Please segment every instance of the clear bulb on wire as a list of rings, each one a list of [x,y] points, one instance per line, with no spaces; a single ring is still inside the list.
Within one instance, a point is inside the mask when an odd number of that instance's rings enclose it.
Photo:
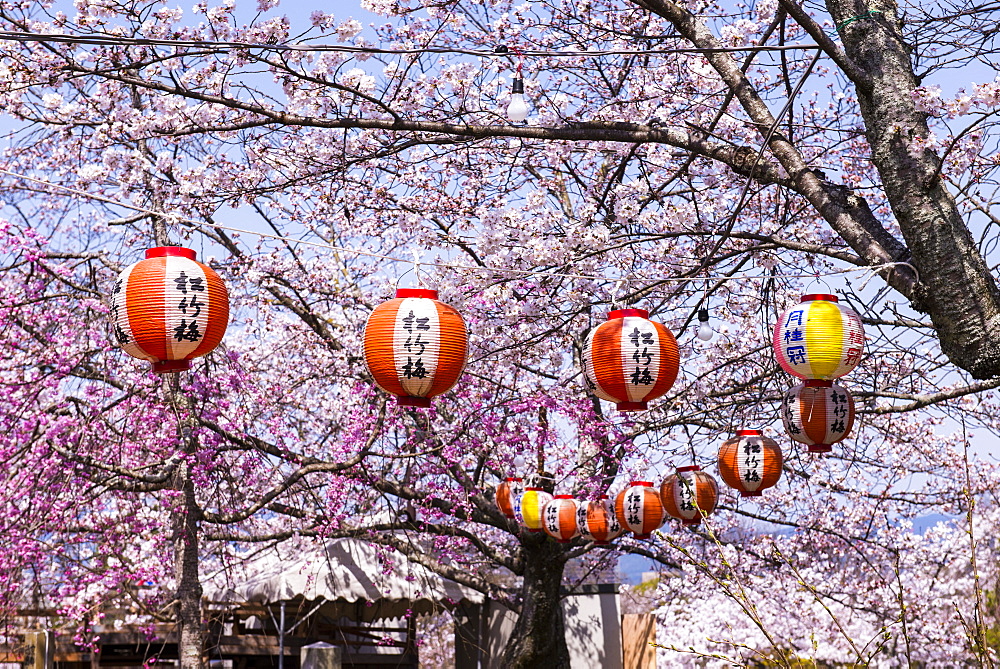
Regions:
[[[518,77],[513,80],[511,100],[506,111],[509,120],[516,123],[521,123],[525,122],[529,112],[528,106],[523,94],[524,92],[523,79]]]
[[[520,471],[524,468],[525,464],[525,458],[521,455],[516,455],[513,461],[513,465],[516,471]]]
[[[698,311],[698,316],[699,324],[696,335],[700,340],[707,341],[711,340],[713,338],[714,332],[708,322],[709,318],[708,309],[703,308]]]

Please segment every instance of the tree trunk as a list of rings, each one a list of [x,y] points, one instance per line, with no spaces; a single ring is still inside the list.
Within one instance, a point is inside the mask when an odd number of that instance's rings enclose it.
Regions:
[[[174,487],[180,493],[174,501],[176,505],[172,512],[172,540],[174,551],[174,568],[176,584],[175,601],[175,610],[178,632],[178,655],[181,669],[204,669],[204,633],[201,608],[203,591],[199,571],[199,528],[202,512],[197,502],[194,483],[191,477],[189,463],[185,460],[180,463],[175,474]],[[164,379],[164,387],[168,402],[178,410],[190,409],[188,400],[181,391],[179,375],[173,374]],[[192,425],[190,419],[183,419],[178,427],[178,441],[186,456],[190,457],[197,452],[197,440],[190,432]]]
[[[201,608],[202,590],[199,574],[199,559],[198,520],[200,511],[195,499],[194,484],[188,475],[187,464],[180,466],[182,505],[174,511],[174,532],[175,574],[177,585],[176,596],[176,614],[178,626],[178,652],[181,669],[204,669],[203,657],[204,639]]]
[[[509,669],[570,669],[570,660],[566,642],[560,592],[565,561],[565,549],[544,535],[532,534],[522,541],[522,554],[525,565],[521,593],[522,609],[499,664]]]
[[[855,82],[873,162],[883,181],[883,186],[921,279],[916,298],[929,314],[937,330],[942,350],[954,364],[970,372],[978,380],[1000,375],[1000,292],[955,202],[941,180],[941,158],[930,149],[919,144],[930,135],[925,114],[918,111],[910,94],[919,84],[912,67],[909,47],[904,41],[895,1],[877,0],[871,3],[858,0],[827,0],[828,9],[839,26],[846,53],[861,74]]]

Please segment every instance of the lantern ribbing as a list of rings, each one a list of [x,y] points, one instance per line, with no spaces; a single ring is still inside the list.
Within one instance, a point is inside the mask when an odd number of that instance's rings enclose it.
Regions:
[[[378,306],[369,317],[364,330],[364,354],[366,365],[380,388],[396,396],[400,406],[430,407],[431,398],[451,389],[462,374],[467,360],[468,348],[468,333],[462,316],[453,308],[437,300],[437,290],[411,288],[397,290],[396,297]]]
[[[719,473],[727,485],[739,491],[742,497],[760,496],[763,490],[774,486],[780,478],[782,472],[783,460],[781,449],[774,440],[763,436],[759,430],[740,430],[735,437],[724,442],[719,451],[718,460]]]
[[[152,362],[152,371],[159,373],[172,373],[190,369],[190,359],[206,355],[220,343],[229,324],[229,297],[224,281],[209,267],[197,261],[195,251],[182,247],[167,246],[147,249],[145,258],[122,271],[112,290],[111,310],[115,338],[120,347],[131,356]]]

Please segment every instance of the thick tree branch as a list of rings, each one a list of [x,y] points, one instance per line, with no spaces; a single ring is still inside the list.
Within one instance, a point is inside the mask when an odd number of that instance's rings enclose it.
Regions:
[[[879,266],[905,259],[908,255],[905,247],[888,233],[872,213],[866,202],[846,188],[822,180],[807,164],[795,146],[779,133],[770,134],[768,148],[791,178],[791,187],[807,199],[837,233],[871,266]],[[729,54],[709,53],[706,57],[737,99],[758,130],[763,134],[776,125],[774,117],[749,80]],[[686,39],[699,48],[713,48],[719,46],[717,39],[698,18],[672,0],[643,0],[643,5],[671,22]],[[882,269],[880,273],[890,285],[912,301],[916,296],[916,280],[910,273]]]

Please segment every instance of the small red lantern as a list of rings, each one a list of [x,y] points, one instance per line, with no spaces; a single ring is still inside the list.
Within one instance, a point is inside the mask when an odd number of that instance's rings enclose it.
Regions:
[[[678,468],[676,473],[667,477],[661,485],[660,494],[666,513],[688,525],[698,525],[704,516],[710,515],[714,511],[718,501],[719,491],[716,481],[709,473],[703,472],[698,465]]]
[[[808,380],[788,390],[785,398],[782,414],[783,423],[786,431],[793,440],[808,445],[808,453],[823,453],[832,451],[832,444],[840,442],[848,436],[852,428],[855,415],[854,401],[850,393],[843,387],[831,381],[817,380]]]
[[[787,372],[801,379],[834,379],[846,375],[858,365],[864,350],[865,336],[861,319],[851,307],[838,304],[838,298],[831,294],[811,294],[802,296],[800,304],[785,311],[776,323],[773,334],[773,348],[779,365]]]
[[[675,338],[665,326],[648,318],[648,311],[640,309],[623,309],[610,312],[607,321],[593,329],[589,335],[583,356],[584,370],[589,389],[600,398],[617,403],[618,411],[637,411],[647,409],[647,403],[665,394],[673,384],[679,371],[679,352]]]
[[[152,362],[152,371],[158,373],[174,373],[190,369],[192,358],[201,357],[212,351],[221,341],[227,328],[229,317],[229,302],[227,289],[218,274],[209,267],[196,261],[196,251],[182,247],[168,246],[146,250],[145,259],[127,267],[119,276],[112,291],[111,310],[116,342],[128,355]]]
[[[495,496],[496,503],[498,507],[505,516],[510,519],[516,519],[519,510],[520,500],[523,490],[523,479],[519,477],[508,477],[497,486]]]
[[[539,532],[543,531],[543,517],[542,513],[545,505],[553,499],[552,495],[541,488],[535,487],[527,487],[521,497],[520,506],[520,512],[521,524],[531,532]]]
[[[543,510],[543,529],[550,536],[554,538],[560,543],[567,543],[579,534],[577,523],[578,502],[570,495],[557,495],[546,504]]]
[[[739,430],[736,437],[726,441],[720,449],[718,457],[719,472],[725,483],[740,492],[742,497],[761,496],[762,490],[774,486],[781,476],[783,461],[781,449],[775,441],[762,435],[759,430]]]
[[[396,396],[399,406],[430,407],[430,398],[445,392],[453,387],[463,372],[467,359],[468,333],[462,316],[453,308],[437,300],[437,290],[409,288],[396,290],[396,298],[379,305],[368,318],[364,334],[364,355],[367,366],[379,387]]]
[[[601,495],[598,501],[588,501],[580,502],[577,511],[577,523],[581,536],[588,541],[592,541],[597,545],[609,545],[610,541],[620,535],[623,530],[612,505],[607,495]]]
[[[618,494],[615,504],[616,516],[623,527],[633,532],[638,539],[648,539],[652,532],[664,524],[665,514],[660,496],[651,482],[643,481],[634,481],[624,490]]]

